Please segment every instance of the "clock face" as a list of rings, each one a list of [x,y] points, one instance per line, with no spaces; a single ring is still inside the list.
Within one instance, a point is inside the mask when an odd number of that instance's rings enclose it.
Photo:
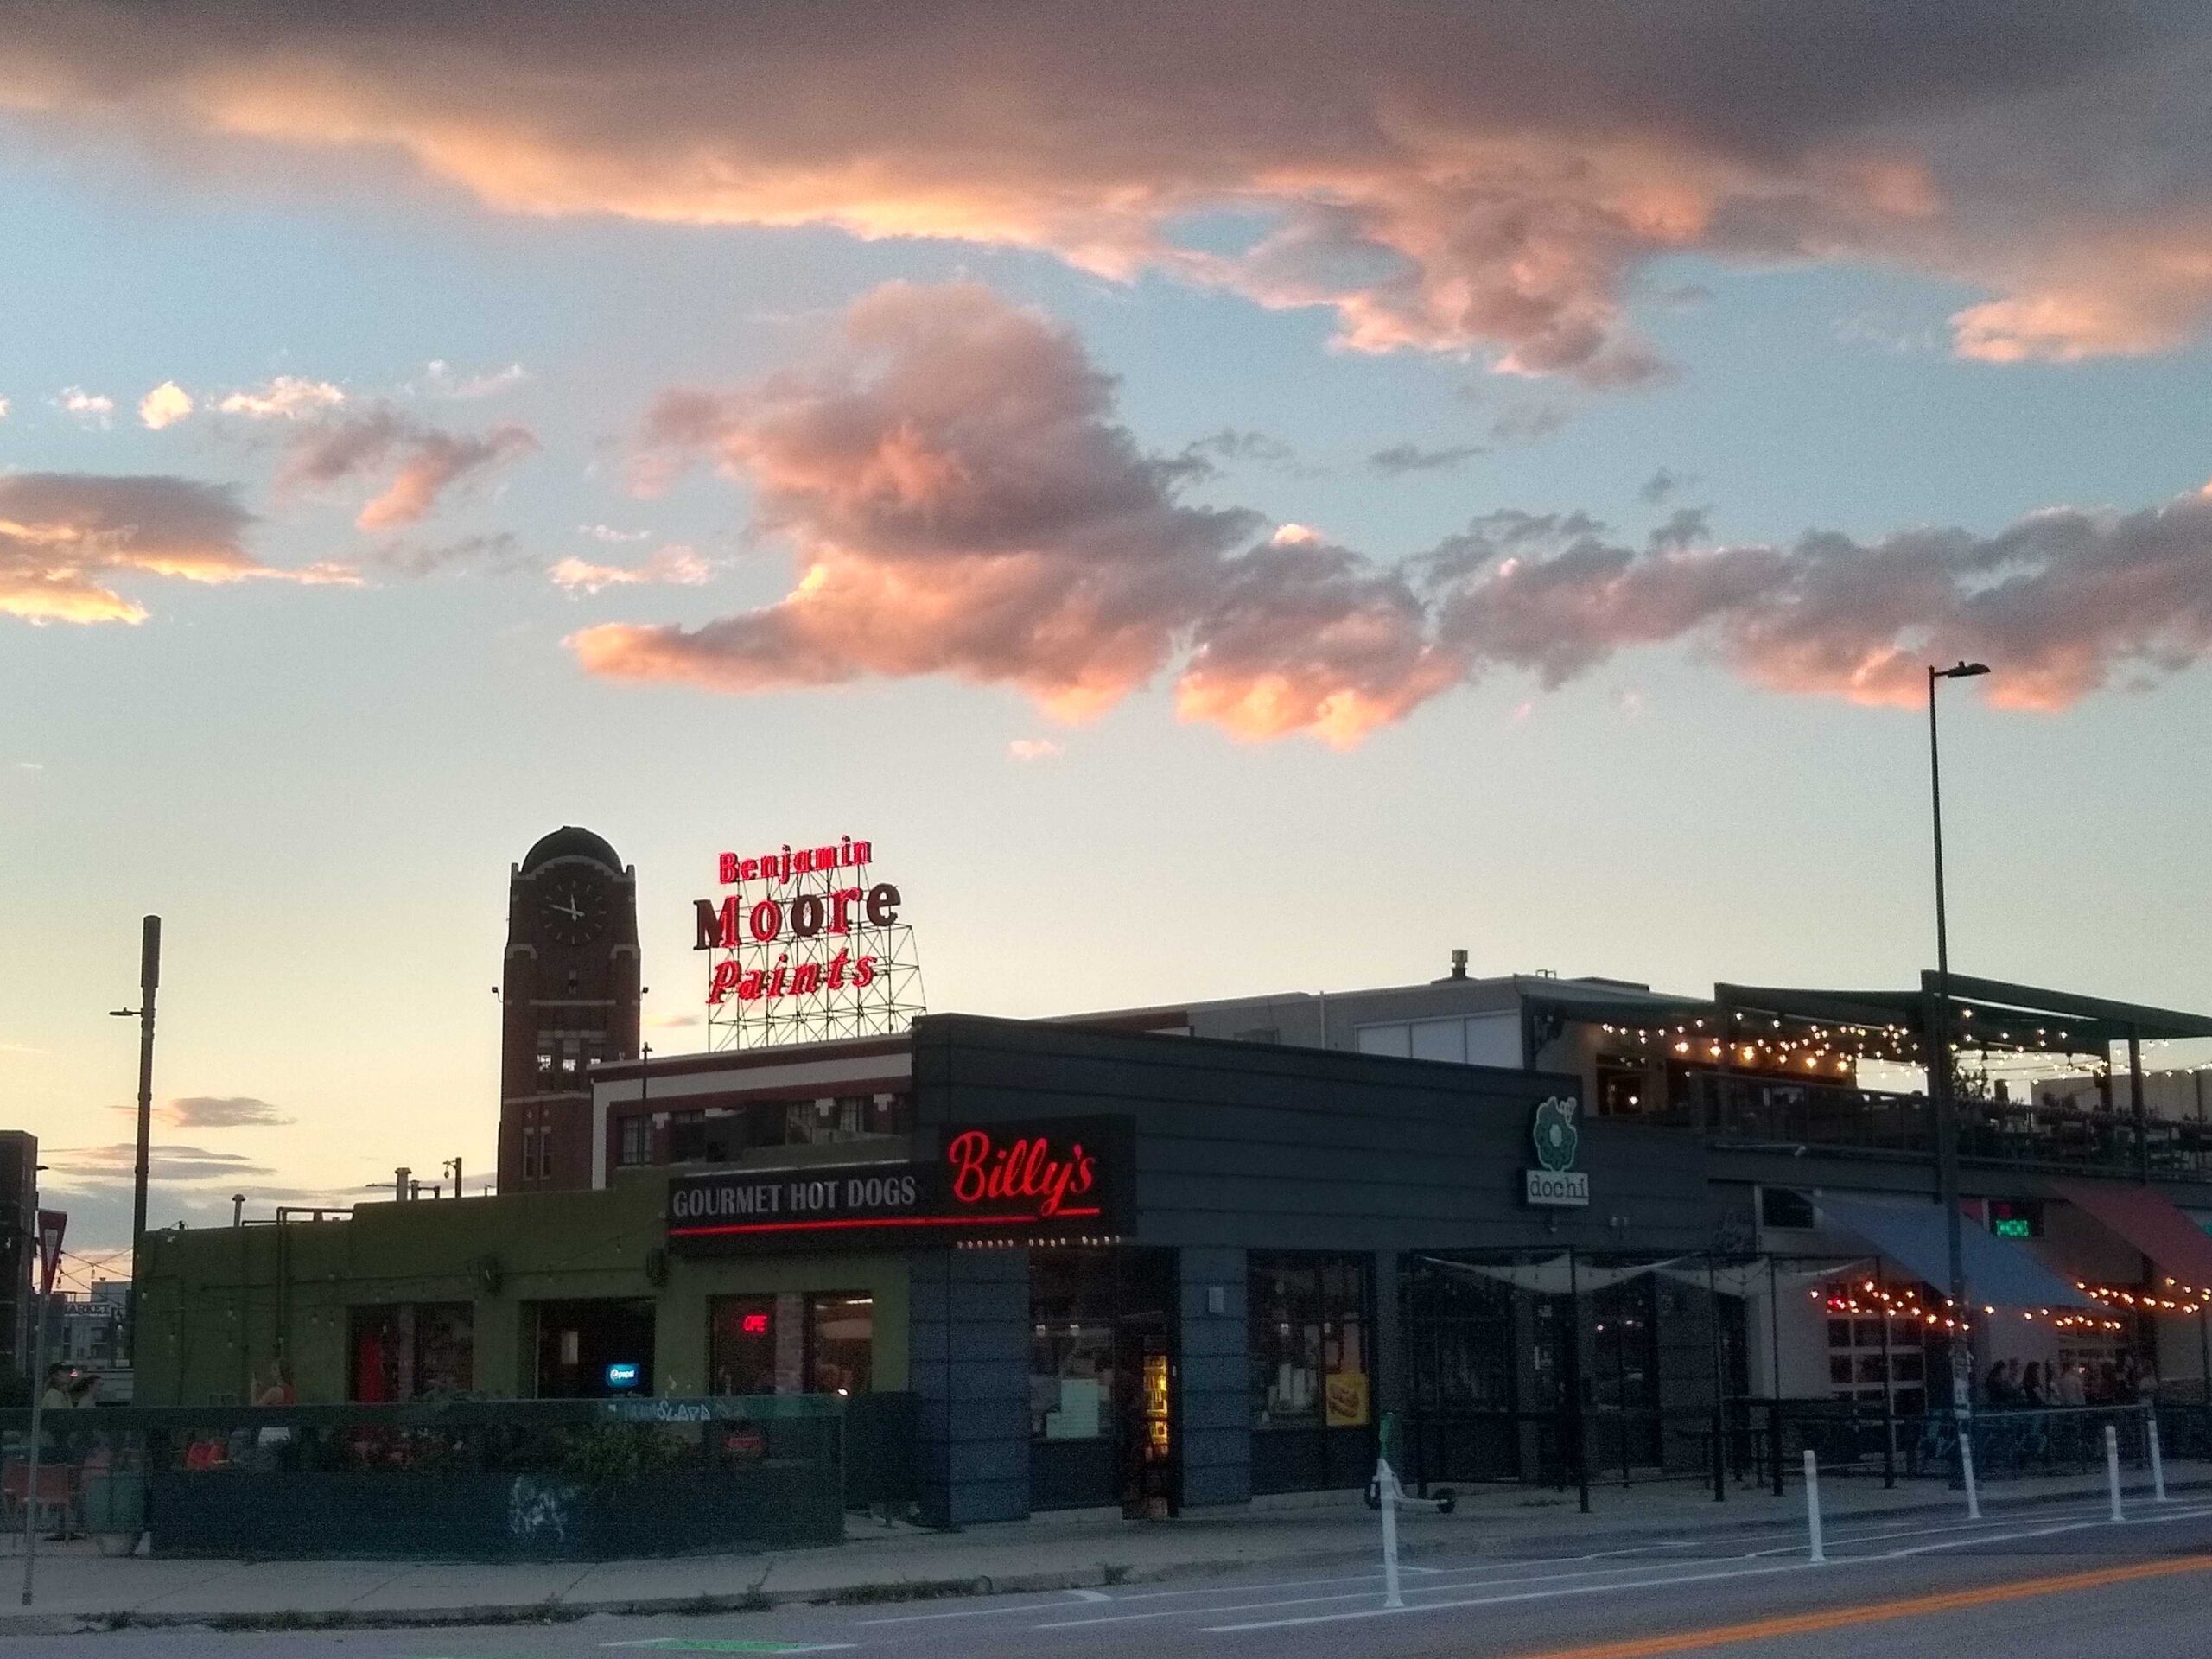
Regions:
[[[546,936],[557,944],[583,945],[598,937],[606,925],[609,901],[606,886],[586,876],[555,877],[541,897],[543,925]]]

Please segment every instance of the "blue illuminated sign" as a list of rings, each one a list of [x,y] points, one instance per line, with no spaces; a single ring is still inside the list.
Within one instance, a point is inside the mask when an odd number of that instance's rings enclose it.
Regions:
[[[636,1362],[614,1362],[607,1364],[605,1370],[605,1383],[610,1389],[626,1390],[637,1388],[640,1381],[640,1367]]]

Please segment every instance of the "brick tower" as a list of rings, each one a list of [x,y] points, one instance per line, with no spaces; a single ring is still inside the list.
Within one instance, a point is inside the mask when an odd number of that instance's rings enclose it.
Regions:
[[[497,1184],[502,1192],[589,1188],[592,1181],[590,1065],[600,1060],[635,1058],[639,1050],[641,986],[634,870],[623,866],[609,843],[589,830],[568,825],[540,839],[511,873],[509,923],[502,986],[503,1046]]]

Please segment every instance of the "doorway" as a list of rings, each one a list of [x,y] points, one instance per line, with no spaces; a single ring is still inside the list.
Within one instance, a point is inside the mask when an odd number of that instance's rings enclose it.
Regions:
[[[534,1398],[602,1398],[630,1394],[653,1394],[654,1304],[650,1300],[594,1299],[532,1304],[536,1318]]]
[[[1033,1249],[1030,1259],[1032,1329],[1030,1484],[1033,1512],[1118,1504],[1130,1515],[1172,1515],[1179,1502],[1179,1426],[1175,1418],[1179,1376],[1175,1336],[1179,1310],[1173,1251],[1090,1249]]]

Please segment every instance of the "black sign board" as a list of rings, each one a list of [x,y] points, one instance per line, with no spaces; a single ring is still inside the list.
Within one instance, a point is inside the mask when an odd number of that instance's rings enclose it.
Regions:
[[[937,1132],[941,1148],[936,1159],[779,1169],[744,1169],[676,1177],[671,1181],[666,1233],[671,1249],[684,1255],[729,1253],[770,1243],[803,1243],[817,1249],[845,1243],[1010,1238],[1056,1240],[1119,1236],[1133,1221],[1134,1128],[1129,1118],[1104,1116],[948,1127]]]

